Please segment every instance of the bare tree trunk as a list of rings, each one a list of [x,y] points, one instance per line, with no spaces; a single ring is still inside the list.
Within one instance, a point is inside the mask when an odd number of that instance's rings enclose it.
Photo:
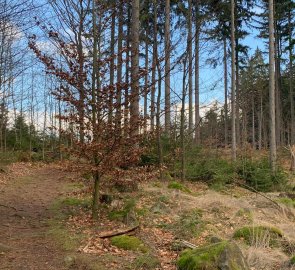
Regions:
[[[235,39],[235,50],[236,58],[235,56],[236,71],[235,69],[236,75],[235,82],[236,86],[235,93],[235,102],[236,126],[236,143],[238,147],[241,143],[240,126],[240,98],[239,87],[240,89],[239,82],[239,59],[238,42],[239,40],[236,36]],[[237,25],[235,25],[235,30],[237,33]]]
[[[263,104],[262,95],[260,92],[260,106],[258,118],[258,147],[260,151],[262,148],[262,127],[263,111]]]
[[[115,38],[116,18],[116,10],[115,5],[112,5],[112,11],[111,9],[112,14],[111,19],[111,32],[110,51],[111,56],[110,54],[111,59],[110,66],[110,83],[109,102],[109,108],[108,121],[110,125],[112,123],[113,113],[113,102],[115,86],[114,85],[115,65]]]
[[[161,139],[161,125],[160,121],[161,107],[161,69],[159,61],[157,61],[158,79],[158,86],[157,105],[156,121],[157,129],[157,140],[158,160],[159,160],[158,164],[160,173],[160,179],[163,180],[162,166],[163,162],[162,146]],[[157,55],[157,60],[158,58],[158,53],[156,53]]]
[[[153,51],[152,70],[152,78],[151,97],[151,130],[154,131],[155,121],[155,95],[156,75],[157,55],[157,10],[157,0],[154,0],[153,3],[154,14],[153,19],[153,30],[154,28],[153,35]]]
[[[252,146],[254,150],[256,149],[256,145],[255,132],[255,113],[254,98],[254,94],[252,94],[252,103],[251,101],[252,105]]]
[[[126,54],[126,63],[125,67],[126,71],[125,80],[125,84],[124,103],[124,135],[126,136],[128,135],[129,127],[129,102],[130,104],[129,95],[129,83],[130,63],[130,37],[131,21],[130,16],[131,18],[130,11],[130,6],[128,1],[128,7],[127,26],[126,46],[127,47]]]
[[[224,74],[224,116],[224,139],[225,145],[228,145],[228,79],[227,60],[227,45],[226,38],[224,35],[223,40],[223,56]]]
[[[185,114],[185,109],[186,89],[186,64],[187,58],[186,56],[183,62],[183,71],[182,90],[182,98],[181,103],[182,101],[181,110],[180,128],[180,132],[181,150],[181,180],[184,181],[185,177],[185,142],[184,138]]]
[[[131,131],[131,135],[138,136],[139,128],[139,0],[132,0],[132,11],[131,32],[131,36],[132,40],[131,47],[131,102],[130,111]]]
[[[278,33],[276,25],[276,23],[274,20],[274,37],[275,37],[274,41],[275,53],[274,51],[275,63],[274,61],[275,69],[274,67],[275,73],[275,105],[276,129],[276,142],[277,146],[281,146],[281,126],[280,99],[280,82],[279,84],[280,76],[280,61],[279,44]]]
[[[236,162],[236,150],[237,152],[236,145],[236,96],[235,89],[236,85],[235,76],[235,29],[235,0],[231,0],[231,55],[232,59],[231,68],[232,69],[231,76],[231,84],[232,90],[231,97],[232,109],[231,107],[232,113],[232,160]]]
[[[93,137],[93,141],[98,144],[97,124],[98,126],[97,112],[98,102],[96,93],[99,89],[98,80],[99,82],[98,73],[98,42],[100,33],[97,30],[97,15],[96,17],[97,9],[96,3],[97,2],[93,1],[92,8],[92,13],[93,35],[93,59],[92,68],[93,66],[92,75],[92,83],[91,87],[92,101],[92,115]],[[93,172],[94,186],[93,192],[92,211],[92,219],[98,219],[99,200],[100,180],[100,176],[97,170]],[[97,153],[93,153],[93,159],[94,165],[97,167],[99,163],[99,159]]]
[[[291,10],[291,6],[290,9],[288,13],[288,28],[289,34],[288,32],[289,52],[289,89],[290,109],[291,119],[290,128],[291,126],[290,131],[291,129],[290,135],[290,139],[291,145],[294,145],[295,143],[295,123],[294,104],[294,99],[293,80],[293,65],[292,63],[293,59],[293,55],[292,51],[293,47],[292,40],[293,42],[292,35],[292,29]]]
[[[201,21],[199,17],[199,0],[197,0],[196,3],[196,9],[195,30],[195,141],[196,145],[200,145],[200,111],[199,92],[200,92],[199,85],[199,55],[200,47],[199,40],[201,24]]]
[[[122,106],[121,108],[122,98],[122,82],[123,78],[122,74],[123,62],[123,54],[122,50],[123,46],[123,22],[124,24],[123,17],[123,7],[124,1],[120,0],[118,19],[119,20],[118,25],[118,57],[117,78],[117,88],[116,99],[117,103],[116,114],[116,128],[120,136],[121,134],[121,120],[122,116],[121,114]]]
[[[170,104],[170,52],[171,48],[170,35],[170,0],[166,0],[165,3],[165,131],[168,135],[170,131],[170,120],[171,122],[170,109],[171,111]]]
[[[145,80],[144,97],[144,133],[146,134],[147,130],[147,126],[148,108],[148,99],[147,101],[148,94],[148,90],[149,78],[148,74],[149,62],[149,46],[148,35],[148,31],[146,31],[145,51],[145,71],[146,69]]]
[[[276,171],[276,161],[277,157],[276,148],[276,125],[275,102],[275,51],[274,44],[275,40],[274,33],[274,5],[273,0],[269,0],[269,96],[270,118],[270,160],[272,172],[275,173]]]
[[[189,126],[188,133],[189,131],[189,136],[191,136],[193,128],[193,95],[192,76],[192,29],[192,0],[188,0],[188,60],[189,64],[188,69],[188,84],[189,104]]]

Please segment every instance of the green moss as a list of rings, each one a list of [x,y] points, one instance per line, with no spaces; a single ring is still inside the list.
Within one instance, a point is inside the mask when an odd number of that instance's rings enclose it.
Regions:
[[[148,249],[140,239],[136,237],[132,236],[124,235],[120,235],[122,236],[116,236],[111,238],[111,244],[119,248],[121,248],[127,250],[139,251],[143,252],[147,252],[148,250]]]
[[[290,260],[291,265],[295,265],[295,254]]]
[[[243,239],[248,245],[265,246],[276,246],[278,242],[278,239],[282,237],[283,233],[278,229],[274,227],[258,226],[254,227],[248,226],[246,226],[241,228],[236,231],[235,232],[233,237],[236,239]]]
[[[168,188],[173,189],[179,190],[184,192],[191,193],[191,191],[184,185],[178,182],[174,181],[172,182],[171,182],[168,184]]]
[[[153,255],[149,253],[145,254],[144,254],[136,258],[134,262],[131,267],[132,267],[132,270],[141,269],[151,270],[155,269],[160,266],[160,262],[158,258]]]
[[[280,198],[278,201],[281,203],[286,205],[290,207],[295,207],[295,200],[293,200],[290,198]]]
[[[61,204],[64,206],[79,206],[87,208],[90,208],[92,203],[91,200],[91,198],[83,198],[83,199],[72,197],[67,197],[61,201]]]
[[[115,210],[108,213],[108,216],[110,220],[117,220],[122,222],[126,221],[126,220],[131,212],[134,210],[135,210],[136,202],[134,199],[130,199],[126,201],[122,209],[118,210]]]
[[[217,243],[204,247],[196,249],[191,250],[187,250],[182,253],[179,260],[177,261],[177,265],[179,270],[202,270],[204,269],[209,270],[213,270],[218,269],[217,266],[217,262],[220,255],[227,245],[228,241],[223,241],[218,243]]]

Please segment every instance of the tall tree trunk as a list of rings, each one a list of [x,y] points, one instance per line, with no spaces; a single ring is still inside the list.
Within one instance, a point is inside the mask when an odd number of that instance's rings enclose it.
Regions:
[[[236,86],[235,93],[235,101],[236,109],[235,107],[236,121],[236,142],[238,146],[241,144],[240,125],[240,97],[239,86],[240,88],[239,81],[239,55],[238,44],[239,40],[236,36],[235,38],[235,54],[236,54],[235,58],[236,70],[235,68],[236,75],[235,82]],[[237,34],[237,26],[235,23],[235,30]]]
[[[192,66],[192,0],[188,0],[188,47],[188,60],[189,64],[188,69],[188,81],[189,105],[189,130],[188,128],[189,135],[191,138],[193,127],[193,94],[192,75],[192,71],[193,73]]]
[[[97,106],[99,101],[97,99],[98,83],[97,85],[98,80],[97,76],[98,76],[98,35],[100,35],[97,30],[97,15],[96,17],[97,7],[94,0],[93,2],[92,11],[93,36],[93,52],[92,75],[92,83],[91,87],[92,87],[91,91],[92,97],[92,119],[93,135],[93,139],[94,143],[98,143],[98,138],[97,127],[98,123],[97,114]],[[99,202],[100,178],[99,173],[96,169],[93,173],[94,185],[93,193],[92,212],[92,218],[97,220],[98,216]],[[93,162],[95,167],[97,167],[99,163],[99,158],[96,152],[93,155]]]
[[[224,36],[223,39],[223,56],[224,74],[224,116],[224,139],[225,145],[228,145],[228,79],[227,60],[227,47],[226,36]]]
[[[121,114],[122,106],[121,108],[122,98],[122,83],[123,78],[122,74],[123,62],[123,51],[122,53],[123,45],[123,26],[124,22],[123,13],[124,0],[120,0],[119,10],[118,17],[119,15],[118,22],[118,56],[117,77],[117,83],[116,100],[117,104],[116,111],[116,129],[118,133],[118,135],[121,135],[121,120],[122,116]]]
[[[148,35],[148,31],[146,31],[145,51],[145,72],[146,70],[145,77],[144,95],[144,133],[146,134],[147,130],[147,126],[148,108],[148,99],[147,101],[148,95],[148,90],[149,78],[148,74],[149,62],[149,46]]]
[[[274,31],[274,5],[273,0],[269,0],[269,96],[270,118],[270,161],[272,172],[275,173],[276,171],[276,161],[277,157],[276,148],[276,125],[275,102],[275,49],[274,45],[275,40]]]
[[[252,102],[251,100],[252,106],[252,146],[254,150],[256,149],[256,145],[255,132],[255,108],[254,97],[254,93],[252,93]]]
[[[156,121],[157,133],[157,142],[158,158],[159,162],[158,163],[160,174],[160,179],[163,180],[163,174],[162,170],[163,158],[162,150],[161,135],[161,125],[160,121],[161,111],[161,69],[159,61],[157,60],[158,79],[158,86],[157,105]],[[158,60],[158,54],[156,51],[157,57]]]
[[[77,41],[76,39],[77,46],[77,50],[79,66],[78,90],[79,92],[79,104],[78,109],[79,119],[79,123],[80,127],[79,128],[80,142],[84,144],[84,136],[85,122],[84,124],[85,119],[84,114],[85,114],[84,107],[85,98],[84,83],[84,77],[86,76],[84,72],[84,59],[83,44],[82,40],[83,30],[84,10],[82,1],[80,0],[79,3],[80,7],[78,32],[77,33]]]
[[[275,56],[275,69],[274,67],[275,73],[275,108],[276,128],[276,142],[277,146],[281,146],[281,116],[280,109],[281,111],[280,100],[280,90],[281,92],[280,85],[280,58],[279,41],[279,37],[277,23],[278,22],[274,21],[274,35],[275,39],[274,43],[275,49],[274,58]]]
[[[185,116],[185,110],[186,90],[186,66],[187,56],[185,56],[185,58],[183,62],[183,71],[182,90],[182,96],[181,103],[182,101],[181,108],[180,131],[181,151],[181,180],[184,181],[185,177],[185,143],[184,136]]]
[[[130,12],[131,8],[129,3],[128,1],[127,8],[127,27],[126,46],[127,47],[126,54],[126,60],[125,67],[126,71],[125,78],[125,82],[124,101],[124,135],[128,137],[129,125],[129,107],[130,103],[129,92],[129,87],[130,79],[129,81],[130,65],[130,42],[131,22],[131,16]]]
[[[158,19],[157,12],[157,0],[154,0],[153,3],[153,46],[152,73],[152,78],[151,97],[151,130],[154,131],[155,121],[155,96],[156,80],[156,76],[157,56],[157,17]]]
[[[110,82],[109,101],[109,106],[108,121],[110,125],[112,123],[113,113],[113,101],[115,88],[114,84],[115,68],[115,42],[116,14],[116,10],[115,5],[112,5],[111,10],[112,14],[111,19],[111,32],[110,51],[111,56],[110,54],[111,59],[110,66]]]
[[[199,17],[199,0],[197,0],[196,3],[196,9],[195,30],[195,141],[196,145],[200,145],[200,111],[199,94],[200,90],[199,89],[199,68],[200,70],[199,63],[199,52],[200,48],[199,39],[201,27],[201,21]]]
[[[263,104],[262,93],[260,93],[260,105],[258,119],[258,147],[260,151],[262,148],[262,128],[263,112]]]
[[[168,135],[170,131],[170,123],[171,119],[170,110],[171,110],[170,106],[170,53],[171,49],[170,34],[170,0],[166,0],[165,3],[165,130]]]
[[[293,58],[293,53],[292,51],[293,47],[292,40],[293,42],[292,33],[292,29],[291,6],[288,13],[288,28],[289,34],[288,32],[289,52],[289,89],[290,109],[290,121],[291,119],[290,128],[290,141],[291,145],[295,145],[295,123],[294,104],[294,99],[293,80],[293,62],[292,64]]]
[[[231,0],[231,56],[232,60],[231,67],[231,85],[232,89],[231,98],[232,109],[231,107],[232,121],[232,160],[236,162],[236,150],[237,152],[236,145],[236,96],[235,89],[236,85],[235,76],[235,29],[235,0]]]

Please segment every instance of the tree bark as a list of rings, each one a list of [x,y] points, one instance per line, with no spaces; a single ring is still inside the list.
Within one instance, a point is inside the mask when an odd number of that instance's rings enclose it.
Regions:
[[[192,0],[188,0],[188,47],[188,63],[189,61],[188,70],[188,84],[189,104],[189,125],[188,123],[189,129],[188,127],[189,136],[191,136],[193,128],[193,95],[192,76],[192,29]]]
[[[225,146],[229,145],[228,144],[228,81],[227,58],[227,45],[226,38],[224,35],[223,40],[223,56],[224,74],[224,138]]]
[[[200,145],[200,111],[199,92],[200,92],[199,87],[199,52],[200,48],[199,39],[200,33],[201,21],[199,17],[199,0],[197,0],[196,3],[196,9],[195,30],[195,141],[196,145]]]
[[[123,23],[124,25],[123,11],[124,1],[120,0],[119,12],[118,17],[119,15],[118,22],[118,56],[117,77],[117,83],[116,100],[117,104],[116,111],[116,128],[119,134],[117,135],[121,135],[121,121],[122,115],[121,116],[122,105],[121,107],[122,99],[122,88],[123,78],[122,74],[123,62],[123,51],[122,53],[123,45]]]
[[[292,37],[292,25],[291,10],[291,6],[290,9],[288,13],[288,28],[289,34],[288,32],[289,52],[289,89],[290,109],[290,122],[291,120],[290,127],[290,141],[291,145],[294,145],[295,143],[295,123],[294,104],[294,99],[293,80],[293,66],[292,61],[293,57],[292,48],[293,50]]]
[[[272,172],[275,173],[276,171],[276,158],[277,160],[276,151],[276,125],[275,102],[275,51],[274,44],[275,40],[274,31],[274,5],[273,0],[269,0],[269,56],[269,92],[270,122],[270,161]]]
[[[231,101],[232,109],[231,107],[232,121],[232,160],[236,162],[236,150],[237,152],[236,145],[236,96],[235,89],[236,85],[235,76],[235,29],[235,0],[231,0],[231,56],[232,60],[231,67],[231,84],[232,90],[231,97]]]
[[[171,117],[170,113],[171,109],[170,100],[170,53],[171,49],[170,32],[170,0],[166,0],[165,3],[165,131],[168,135],[170,131],[170,125]]]
[[[130,110],[131,132],[131,136],[137,136],[139,133],[139,11],[140,7],[139,4],[139,0],[132,0],[132,9],[131,32],[131,36],[132,40],[131,47],[131,103]]]
[[[153,3],[153,28],[153,46],[152,73],[152,78],[151,97],[151,131],[154,131],[155,121],[155,94],[156,80],[156,76],[157,56],[157,0],[154,0]]]

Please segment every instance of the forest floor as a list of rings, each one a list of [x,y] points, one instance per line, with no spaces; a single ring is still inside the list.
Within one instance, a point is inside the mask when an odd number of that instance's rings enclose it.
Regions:
[[[42,166],[32,166],[28,163],[11,165],[9,174],[2,172],[2,183],[0,183],[0,269],[22,270],[60,269],[64,269],[64,253],[60,247],[48,235],[48,222],[52,217],[51,204],[55,199],[68,189],[68,184],[64,179],[66,174],[54,167]]]
[[[273,247],[265,237],[257,237],[248,245],[241,239],[236,239],[252,270],[269,269],[293,269],[288,263],[295,251],[295,206],[283,204],[279,193],[270,193],[266,195],[275,202],[245,189],[235,187],[219,192],[211,190],[203,183],[185,183],[185,186],[169,186],[169,182],[150,181],[140,184],[138,190],[116,194],[111,204],[102,206],[99,222],[93,222],[90,217],[90,201],[89,182],[73,173],[67,172],[57,165],[34,165],[17,163],[9,167],[8,172],[2,171],[0,179],[0,269],[25,270],[67,269],[112,270],[161,269],[176,270],[175,262],[180,254],[179,239],[187,240],[197,246],[201,246],[212,236],[222,239],[233,239],[234,232],[245,225],[252,226],[260,225],[277,228],[282,232],[285,244]],[[141,227],[133,233],[143,242],[146,249],[141,251],[124,250],[113,245],[110,239],[101,239],[100,236],[133,227],[138,222]]]

